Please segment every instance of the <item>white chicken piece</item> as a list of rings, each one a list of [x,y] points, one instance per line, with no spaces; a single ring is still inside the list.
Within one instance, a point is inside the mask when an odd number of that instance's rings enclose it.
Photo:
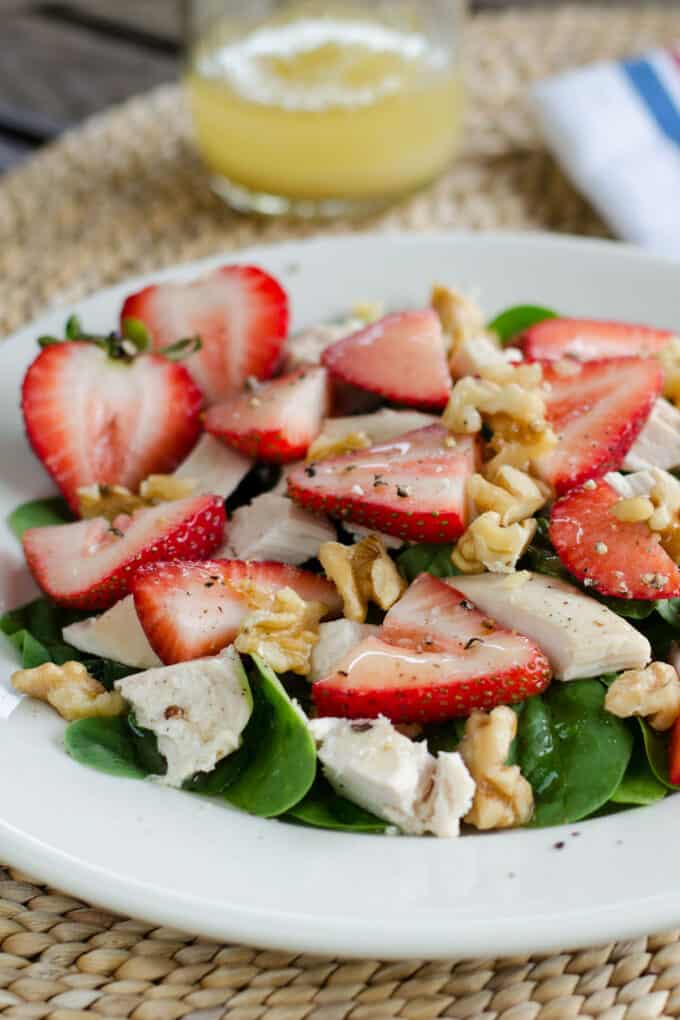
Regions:
[[[197,482],[197,487],[192,494],[212,494],[227,498],[237,487],[253,466],[253,462],[230,448],[210,434],[204,433],[190,454],[174,472],[176,478]]]
[[[623,469],[627,471],[638,471],[654,467],[668,470],[680,465],[680,410],[667,400],[659,396],[654,404],[648,419],[628,453],[623,463]]]
[[[337,793],[398,827],[405,833],[419,835],[428,832],[447,838],[458,837],[461,818],[469,811],[474,797],[475,785],[459,753],[442,753],[436,758],[430,754],[424,741],[415,742],[399,733],[387,719],[383,716],[369,720],[325,718],[310,721],[310,728],[318,745],[318,754],[325,775]]]
[[[212,771],[217,762],[240,747],[242,733],[251,715],[253,703],[245,672],[237,653],[230,647],[220,655],[153,669],[118,680],[114,686],[133,708],[138,724],[156,734],[159,750],[167,762],[167,774],[158,780],[169,786],[178,787],[195,773]]]
[[[549,659],[556,678],[565,681],[596,676],[603,673],[642,667],[650,660],[651,650],[648,640],[628,622],[605,606],[564,581],[528,571],[506,576],[488,574],[457,576],[446,582],[466,596],[481,610],[505,627],[511,628],[535,641]]]
[[[609,472],[603,478],[617,493],[623,499],[628,499],[640,496],[649,496],[655,485],[655,479],[651,471],[644,469],[625,476],[619,472]]]
[[[299,565],[316,556],[322,543],[336,540],[336,529],[325,516],[318,515],[299,507],[288,498],[278,493],[265,493],[255,498],[251,503],[236,510],[229,523],[226,544],[214,556],[259,561],[273,560],[293,565]]]
[[[377,632],[380,628],[375,625],[359,623],[345,619],[339,619],[319,624],[319,640],[312,651],[311,660],[311,670],[307,678],[311,682],[321,679],[331,674],[342,659],[366,637]]]
[[[437,417],[417,411],[397,411],[385,408],[372,413],[333,418],[328,418],[324,421],[322,431],[315,441],[314,446],[330,446],[341,441],[348,434],[364,433],[371,445],[387,442],[410,431],[429,426],[438,421]]]
[[[63,640],[82,652],[112,660],[139,669],[146,669],[163,664],[149,643],[135,610],[133,595],[128,595],[102,614],[72,624],[62,629]]]

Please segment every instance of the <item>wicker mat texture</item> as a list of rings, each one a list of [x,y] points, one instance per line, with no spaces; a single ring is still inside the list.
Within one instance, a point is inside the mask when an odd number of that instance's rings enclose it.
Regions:
[[[548,956],[437,962],[340,961],[221,945],[136,921],[120,919],[42,886],[15,872],[0,870],[0,1016],[25,1019],[74,1020],[96,1016],[142,1020],[306,1020],[359,1020],[457,1018],[488,1020],[561,1020],[572,1017],[635,1020],[680,1016],[680,930],[602,947]],[[19,327],[52,302],[65,302],[131,274],[221,251],[319,232],[313,225],[250,219],[232,214],[211,196],[190,146],[187,121],[177,87],[165,87],[90,121],[0,181],[0,333]],[[606,236],[606,227],[563,178],[542,146],[526,106],[526,84],[559,69],[680,39],[680,2],[666,0],[665,5],[599,9],[595,5],[477,16],[469,25],[466,58],[469,99],[464,150],[450,173],[428,191],[371,221],[335,223],[325,231],[470,228],[543,229]]]

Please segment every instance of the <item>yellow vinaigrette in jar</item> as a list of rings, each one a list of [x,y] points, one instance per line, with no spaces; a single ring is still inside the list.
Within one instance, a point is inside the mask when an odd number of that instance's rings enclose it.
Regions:
[[[248,192],[313,202],[332,200],[351,202],[381,201],[411,191],[433,179],[453,156],[459,135],[462,110],[462,86],[457,68],[452,66],[450,47],[439,47],[420,32],[362,19],[302,16],[267,22],[237,35],[225,23],[203,38],[194,49],[186,78],[198,147],[215,177]]]

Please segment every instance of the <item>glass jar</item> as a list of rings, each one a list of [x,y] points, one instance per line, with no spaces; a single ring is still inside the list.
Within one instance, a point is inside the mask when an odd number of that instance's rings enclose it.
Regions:
[[[185,76],[197,145],[210,171],[215,190],[237,209],[263,213],[320,216],[369,212],[423,186],[439,175],[453,156],[460,136],[463,98],[460,71],[460,42],[463,0],[340,0],[336,3],[305,0],[190,0],[185,4],[188,46]]]

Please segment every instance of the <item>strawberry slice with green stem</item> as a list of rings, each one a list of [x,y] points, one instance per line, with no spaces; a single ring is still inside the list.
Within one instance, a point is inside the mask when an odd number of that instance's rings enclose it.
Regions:
[[[452,542],[464,531],[467,523],[466,482],[475,471],[479,460],[478,440],[469,436],[452,437],[440,424],[407,433],[389,442],[349,454],[292,468],[288,476],[288,493],[301,505],[316,512],[327,513],[400,538],[417,542]]]
[[[122,485],[134,490],[151,473],[171,473],[193,448],[201,431],[200,414],[202,395],[183,365],[157,355],[143,354],[144,339],[115,336],[60,340],[41,337],[42,350],[26,372],[22,388],[22,409],[27,436],[34,451],[61,490],[73,510],[78,512],[78,488],[94,484]],[[72,317],[67,325],[67,334],[82,336],[79,323]]]
[[[131,584],[137,613],[150,644],[164,663],[169,664],[216,654],[234,640],[242,622],[251,610],[242,586],[251,584],[264,591],[273,593],[284,587],[292,588],[303,600],[327,604],[329,615],[338,615],[341,610],[341,600],[334,586],[324,578],[299,568],[275,562],[249,562],[237,560],[210,560],[202,562],[166,562],[139,569]]]
[[[544,380],[548,385],[546,400],[548,418],[559,438],[558,447],[537,461],[538,474],[561,494],[589,479],[601,476],[610,470],[618,469],[643,427],[662,388],[662,374],[660,366],[655,359],[620,358],[565,366],[544,364]]]
[[[396,403],[428,410],[442,410],[447,404],[451,389],[451,380],[447,365],[444,341],[440,320],[432,308],[420,311],[406,311],[390,315],[349,336],[336,341],[324,350],[321,360],[335,380],[371,392]]]
[[[312,684],[312,699],[321,715],[369,719],[382,714],[396,722],[432,723],[469,715],[473,709],[489,710],[498,705],[516,703],[543,691],[552,677],[549,662],[537,646],[528,638],[501,627],[479,611],[455,587],[455,580],[444,582],[424,573],[414,582],[401,600],[389,611],[379,633],[364,640],[341,661],[331,675]]]
[[[144,323],[151,335],[153,349],[157,351],[187,336],[200,336],[202,347],[187,360],[188,368],[209,401],[213,402],[240,391],[249,377],[266,378],[271,376],[280,362],[289,320],[288,298],[280,284],[260,268],[246,265],[222,266],[188,283],[162,283],[149,286],[125,299],[121,314],[121,321],[131,317]]]
[[[261,383],[251,382],[245,391],[211,407],[205,415],[205,430],[247,456],[270,462],[283,463],[302,458],[313,441],[322,429],[323,421],[329,411],[330,395],[327,372],[324,368],[306,366],[271,381]]]
[[[73,523],[28,529],[22,540],[28,566],[37,583],[47,595],[60,605],[93,611],[106,609],[128,593],[133,575],[143,565],[173,558],[201,559],[213,553],[223,540],[226,518],[223,502],[218,496],[193,497],[138,510],[131,515],[120,515],[112,524],[100,517]]]
[[[552,317],[536,323],[524,330],[517,342],[529,360],[557,360],[569,357],[583,362],[611,358],[653,356],[666,346],[674,336],[671,331],[640,325],[604,320]]]
[[[680,570],[662,546],[657,535],[643,522],[622,522],[611,512],[621,497],[606,480],[588,481],[555,502],[550,516],[549,537],[562,563],[570,573],[588,588],[602,595],[623,599],[657,600],[680,596]]]

